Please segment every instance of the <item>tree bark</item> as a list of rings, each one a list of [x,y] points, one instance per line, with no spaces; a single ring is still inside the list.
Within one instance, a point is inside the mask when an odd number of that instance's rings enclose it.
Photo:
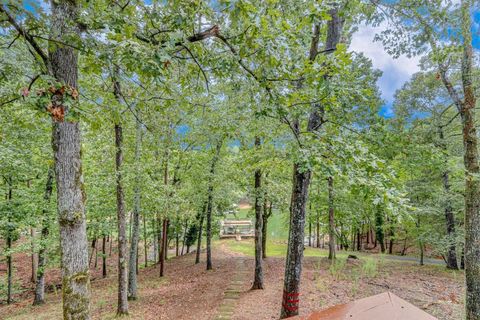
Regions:
[[[34,243],[35,235],[35,228],[30,228],[31,244],[31,279],[30,279],[32,283],[36,283],[37,281],[37,277],[38,261],[37,256],[35,252],[35,247]]]
[[[284,282],[284,288],[281,312],[280,317],[285,318],[298,315],[299,297],[299,289],[301,276],[304,244],[305,211],[308,195],[308,191],[311,175],[311,170],[302,168],[303,163],[295,163],[293,169],[294,175],[290,211],[291,214],[288,246]],[[331,19],[327,23],[327,37],[325,45],[327,52],[333,52],[340,40],[344,21],[340,16],[336,7],[330,10]],[[307,132],[317,132],[324,122],[324,107],[320,104],[313,104],[308,121]],[[313,62],[318,54],[318,45],[320,33],[320,25],[315,23],[309,54],[309,60]],[[298,136],[300,132],[300,126],[298,120],[295,120],[293,127],[295,135]],[[323,76],[327,80],[328,76]]]
[[[114,125],[115,131],[116,161],[115,171],[116,169],[116,185],[117,207],[118,237],[118,296],[117,315],[124,315],[128,314],[127,269],[127,249],[126,226],[126,217],[124,201],[124,197],[122,175],[123,153],[123,134],[121,125],[119,122]],[[115,86],[115,90],[119,90],[116,84]]]
[[[143,222],[144,240],[144,252],[145,262],[144,260],[145,268],[149,267],[148,266],[148,246],[147,229],[146,214],[143,214]]]
[[[106,249],[106,237],[104,234],[102,241],[102,277],[105,278],[107,277],[107,266]]]
[[[254,279],[253,284],[251,290],[264,289],[263,280],[262,255],[262,241],[263,217],[262,208],[263,202],[262,195],[263,193],[261,183],[262,177],[262,173],[259,168],[255,170],[254,177],[255,206],[255,262]],[[259,137],[255,137],[255,141],[254,144],[257,152],[261,145],[261,141]]]
[[[206,204],[204,204],[199,220],[198,234],[197,243],[196,255],[195,264],[201,263],[200,262],[201,242],[202,238],[203,225],[205,214],[206,208]]]
[[[163,277],[164,275],[164,269],[165,255],[165,251],[167,248],[167,225],[168,221],[167,219],[163,219],[162,228],[161,244],[160,259],[160,277]]]
[[[476,320],[480,319],[480,207],[480,185],[476,126],[475,121],[475,112],[476,102],[475,91],[472,78],[473,70],[472,24],[471,11],[472,4],[471,0],[461,0],[462,26],[462,34],[464,39],[462,65],[462,81],[464,96],[464,104],[460,112],[463,128],[464,156],[464,162],[466,171],[465,204],[465,265],[466,287],[466,320]]]
[[[153,246],[154,260],[154,264],[159,263],[159,230],[158,232],[159,227],[157,227],[157,220],[158,220],[155,216],[152,220],[153,238]]]
[[[301,277],[304,244],[305,210],[308,194],[308,187],[310,182],[311,170],[302,170],[299,164],[294,164],[293,188],[290,211],[290,226],[288,244],[288,250],[286,264],[283,296],[281,318],[287,318],[298,314],[300,281]]]
[[[384,229],[384,217],[382,209],[380,205],[377,205],[375,211],[375,215],[376,241],[380,242],[381,252],[385,253]]]
[[[47,174],[47,181],[46,181],[44,197],[45,206],[42,212],[42,225],[40,246],[38,255],[38,259],[37,280],[35,288],[35,294],[34,298],[33,305],[39,305],[44,304],[45,300],[45,273],[46,263],[47,247],[46,243],[49,233],[49,227],[48,210],[47,208],[50,202],[51,197],[53,190],[54,168],[50,167]]]
[[[312,247],[312,223],[309,219],[308,232],[308,246],[311,247]]]
[[[12,256],[11,252],[12,244],[12,238],[9,230],[8,232],[6,242],[8,253],[6,257],[7,259],[7,304],[11,304],[13,302],[12,295],[12,280],[13,282],[12,275],[13,271],[12,270]]]
[[[75,120],[65,120],[64,115],[68,117],[69,109],[63,105],[63,97],[56,94],[52,99],[51,112],[54,126],[52,141],[55,164],[55,173],[57,189],[57,205],[60,234],[62,277],[63,307],[63,315],[66,320],[74,319],[79,320],[90,319],[90,278],[88,264],[88,247],[86,230],[85,207],[85,193],[83,183],[81,156],[81,136],[79,123]],[[63,1],[53,1],[51,7],[51,39],[68,43],[73,39],[80,39],[80,30],[76,24],[79,14],[79,4],[75,1],[61,0]],[[57,81],[77,90],[78,66],[78,54],[72,47],[56,45],[50,41],[48,69]]]
[[[11,304],[13,302],[12,295],[13,276],[12,263],[12,251],[11,253],[12,245],[12,233],[14,230],[10,224],[11,222],[11,212],[7,213],[8,217],[8,222],[6,239],[7,255],[6,253],[7,267],[7,304]],[[13,193],[12,179],[10,178],[8,185],[7,202],[11,202]]]
[[[448,269],[458,270],[457,258],[456,253],[456,248],[455,219],[450,199],[451,193],[450,191],[449,170],[445,169],[442,175],[443,184],[443,188],[445,193],[445,203],[444,201],[445,211],[446,227],[448,240],[449,246],[448,244],[446,259]],[[438,131],[440,143],[443,152],[446,153],[447,151],[447,144],[444,136],[443,125],[438,125]],[[444,163],[446,169],[447,166],[447,159],[445,155],[445,159]]]
[[[212,231],[212,219],[213,201],[214,183],[214,179],[216,170],[216,166],[220,156],[220,152],[223,144],[223,137],[216,143],[216,150],[213,158],[211,163],[210,174],[208,180],[207,206],[206,208],[207,228],[206,232],[207,234],[207,247],[206,249],[207,253],[206,270],[213,270],[212,263],[211,245]]]
[[[134,199],[133,219],[132,230],[132,235],[130,247],[128,270],[128,300],[137,300],[137,271],[138,249],[140,226],[141,196],[141,173],[140,168],[142,136],[142,126],[138,118],[141,114],[137,110],[136,129],[135,152],[134,160],[135,158],[135,176]]]
[[[267,258],[266,249],[267,242],[268,226],[268,219],[271,217],[272,213],[272,207],[273,205],[271,200],[268,206],[267,203],[267,198],[265,193],[265,195],[263,210],[263,215],[262,236],[262,258],[265,259]]]
[[[328,196],[329,218],[329,254],[328,259],[332,260],[336,258],[336,252],[335,229],[334,204],[334,194],[333,177],[329,176],[331,177],[328,177]]]

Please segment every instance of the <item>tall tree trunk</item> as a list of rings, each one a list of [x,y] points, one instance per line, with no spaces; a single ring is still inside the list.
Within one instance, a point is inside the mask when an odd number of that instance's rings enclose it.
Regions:
[[[31,279],[30,279],[32,283],[36,283],[37,281],[37,275],[38,263],[37,256],[35,252],[35,247],[34,243],[35,237],[35,228],[30,228],[31,244]]]
[[[127,249],[126,226],[126,216],[124,202],[124,198],[122,176],[123,152],[123,135],[121,123],[116,123],[114,129],[115,127],[116,164],[116,184],[117,206],[118,238],[118,296],[117,315],[124,315],[128,314],[127,269]],[[115,88],[116,94],[119,94],[119,84],[115,80]]]
[[[263,210],[263,215],[262,236],[262,258],[265,259],[267,258],[266,249],[267,242],[268,226],[268,220],[272,214],[272,207],[273,205],[271,200],[268,206],[267,201],[266,192],[265,195]]]
[[[167,231],[168,227],[167,225],[168,221],[167,219],[163,219],[162,230],[161,243],[160,248],[161,246],[160,257],[160,277],[163,277],[164,273],[165,252],[167,249]]]
[[[286,264],[282,307],[281,318],[287,318],[298,314],[300,281],[301,276],[304,245],[305,210],[308,194],[308,187],[310,182],[311,170],[303,170],[299,164],[294,164],[293,188],[290,211],[290,226],[288,244],[288,250]]]
[[[13,302],[12,297],[13,274],[12,265],[12,234],[15,230],[10,226],[11,220],[11,214],[12,213],[8,212],[8,226],[6,238],[6,242],[7,252],[6,256],[7,262],[7,304],[11,304]],[[12,179],[10,177],[8,185],[7,202],[11,202],[13,193]]]
[[[302,267],[303,253],[304,246],[305,208],[308,196],[308,191],[311,175],[311,170],[302,168],[302,163],[295,163],[293,168],[294,175],[290,211],[291,215],[290,222],[289,238],[285,270],[283,300],[280,317],[285,318],[297,315],[299,303],[299,290]],[[334,51],[340,40],[344,20],[339,16],[337,7],[330,10],[331,19],[327,23],[327,37],[325,45],[326,52],[330,53]],[[308,120],[307,131],[312,132],[318,131],[324,122],[324,107],[320,104],[313,104]],[[314,61],[318,53],[318,47],[320,32],[320,25],[315,23],[309,54],[309,60]],[[295,120],[293,127],[296,135],[300,134],[300,125],[298,120]],[[328,81],[328,75],[324,75],[325,80]],[[299,82],[298,87],[303,85]]]
[[[471,0],[461,0],[462,24],[462,33],[464,41],[463,49],[462,70],[462,82],[464,94],[464,104],[460,111],[463,126],[464,160],[466,172],[465,203],[465,265],[466,287],[466,320],[476,320],[480,319],[480,207],[480,185],[478,156],[477,137],[475,119],[475,114],[476,100],[473,83],[473,58],[472,35]]]
[[[383,211],[380,205],[377,205],[375,211],[375,215],[376,241],[377,239],[380,244],[382,254],[383,253],[385,253],[384,229],[384,216]]]
[[[81,136],[79,123],[74,120],[64,121],[64,115],[68,115],[70,108],[63,105],[63,96],[55,94],[49,109],[53,120],[53,132],[52,143],[54,152],[55,172],[57,191],[57,205],[60,234],[62,277],[63,307],[63,315],[66,320],[74,319],[79,320],[90,319],[90,278],[88,264],[88,249],[85,213],[85,193],[83,183],[81,156]],[[75,39],[80,39],[80,31],[77,22],[79,14],[79,3],[75,1],[60,0],[51,2],[51,16],[49,56],[49,71],[57,81],[77,90],[78,66],[78,55],[73,47],[54,45],[55,41],[68,43]]]
[[[220,153],[223,143],[223,137],[216,143],[216,150],[211,163],[210,174],[208,180],[208,184],[207,203],[206,212],[207,224],[206,229],[207,237],[206,241],[207,243],[207,247],[206,249],[207,253],[206,270],[212,270],[212,258],[211,249],[212,227],[212,219],[213,201],[214,183],[214,179],[216,170],[216,166],[219,159]]]
[[[206,209],[206,205],[204,205],[202,209],[202,211],[199,220],[198,234],[197,243],[196,255],[195,264],[201,263],[200,262],[201,242],[202,238],[203,225],[205,214]]]
[[[312,247],[312,223],[313,222],[309,221],[308,230],[308,246],[311,247]]]
[[[387,253],[392,254],[393,254],[394,237],[394,233],[392,227],[390,227],[389,242],[389,252]]]
[[[357,251],[361,251],[361,244],[362,246],[361,239],[361,232],[359,228],[357,231]]]
[[[320,222],[319,215],[317,212],[316,221],[316,225],[315,230],[316,228],[316,247],[319,248],[320,248]]]
[[[11,304],[13,300],[12,299],[12,280],[13,282],[12,275],[13,271],[12,270],[12,255],[11,251],[12,247],[12,241],[11,232],[9,231],[8,230],[6,242],[8,253],[6,257],[7,259],[7,304]]]
[[[335,229],[334,204],[334,194],[333,177],[329,176],[331,177],[328,177],[328,196],[329,218],[329,254],[328,259],[332,260],[336,258],[336,252]]]
[[[159,233],[160,233],[158,225],[158,219],[159,218],[155,217],[152,219],[153,239],[153,244],[154,262],[155,264],[159,263],[159,250],[160,252],[159,246],[160,242],[159,237]]]
[[[477,243],[480,243],[480,186],[477,141],[475,118],[475,112],[476,100],[472,78],[473,72],[472,20],[471,15],[472,0],[461,0],[461,24],[463,43],[463,52],[461,73],[463,92],[463,101],[455,86],[449,80],[447,72],[448,67],[440,62],[437,66],[443,83],[461,116],[463,136],[464,152],[465,180],[465,259],[466,293],[465,313],[467,320],[480,320],[480,247]],[[437,51],[435,39],[431,39],[432,50]]]
[[[185,255],[184,254],[185,241],[188,229],[188,219],[185,219],[185,222],[183,230],[182,243],[181,255]]]
[[[145,268],[149,267],[148,266],[148,246],[147,229],[146,214],[143,214],[143,222],[144,240],[144,253],[145,261],[144,259]]]
[[[449,174],[449,170],[445,169],[442,175],[443,181],[443,187],[445,194],[445,201],[444,199],[446,226],[447,234],[449,246],[448,245],[446,259],[448,269],[458,270],[456,251],[455,219],[450,199],[451,195],[450,187]],[[442,150],[445,154],[447,151],[447,144],[445,140],[443,126],[439,125],[437,129]],[[445,155],[445,160],[444,162],[445,168],[447,168],[447,158]]]
[[[179,237],[180,239],[179,231],[177,227],[178,222],[179,224],[178,217],[177,220],[175,223],[175,253],[177,258],[179,255]]]
[[[107,277],[107,265],[106,248],[106,235],[104,235],[102,241],[102,277],[105,278]]]
[[[135,154],[135,176],[134,203],[133,214],[132,235],[129,254],[128,275],[128,300],[137,300],[137,283],[138,249],[140,226],[141,196],[141,173],[140,168],[142,136],[142,126],[139,119],[140,114],[137,110],[136,129]]]
[[[48,237],[49,233],[49,229],[48,208],[53,190],[54,168],[50,167],[47,174],[47,179],[45,187],[44,198],[44,208],[42,211],[42,225],[40,246],[38,256],[37,282],[36,283],[34,300],[32,305],[42,305],[45,301],[45,274],[46,262],[47,248],[46,241]]]
[[[254,281],[251,290],[264,289],[263,282],[262,255],[262,240],[263,218],[262,207],[263,203],[262,195],[263,193],[261,184],[262,176],[261,170],[257,168],[254,173],[255,211],[255,260]],[[255,147],[258,151],[261,145],[261,141],[259,137],[255,137]]]
[[[164,257],[165,261],[168,260],[168,253],[169,243],[168,232],[170,225],[170,221],[168,218],[166,221],[166,229],[164,235],[164,248],[163,253],[164,251]]]

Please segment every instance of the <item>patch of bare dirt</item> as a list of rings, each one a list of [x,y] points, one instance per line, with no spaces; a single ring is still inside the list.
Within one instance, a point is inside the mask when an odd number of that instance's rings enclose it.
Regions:
[[[462,317],[464,289],[462,272],[453,273],[436,266],[419,266],[405,262],[378,262],[375,271],[373,267],[364,267],[365,261],[345,262],[333,268],[327,258],[308,257],[304,259],[301,288],[300,314],[304,315],[336,305],[388,291],[392,292],[407,301],[442,320],[458,320]],[[280,258],[266,258],[264,266],[264,272],[266,288],[264,290],[248,291],[249,285],[245,284],[245,289],[237,305],[238,311],[232,319],[238,320],[257,319],[279,319],[283,287],[284,268],[285,260]],[[254,261],[250,259],[250,267],[253,271]]]

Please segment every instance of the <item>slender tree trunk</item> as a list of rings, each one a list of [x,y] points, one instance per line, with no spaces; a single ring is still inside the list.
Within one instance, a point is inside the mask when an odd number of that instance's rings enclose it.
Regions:
[[[6,241],[8,253],[7,258],[7,304],[11,304],[13,300],[12,299],[12,272],[13,274],[12,267],[12,256],[11,252],[12,244],[12,240],[10,234],[8,234],[7,237]]]
[[[113,240],[114,239],[110,238],[109,249],[109,255],[111,258],[112,254]]]
[[[138,275],[139,273],[139,252],[137,249],[136,258],[136,263],[135,272],[136,270],[135,274]]]
[[[179,232],[177,231],[179,231],[176,227],[175,225],[175,248],[176,246],[175,253],[177,258],[179,255],[179,241],[180,241],[179,239],[180,235],[179,237]],[[176,225],[178,222],[177,220]]]
[[[308,228],[309,226],[308,233],[309,231],[308,240],[308,246],[311,247],[312,247],[312,223],[310,220],[309,223]]]
[[[210,174],[208,181],[207,206],[206,210],[207,226],[207,231],[206,229],[207,237],[207,246],[206,251],[207,249],[207,253],[206,270],[213,270],[212,263],[211,245],[212,231],[212,220],[213,200],[214,184],[214,180],[216,168],[217,163],[219,159],[220,153],[223,143],[223,137],[217,143],[215,153],[211,163]]]
[[[106,249],[106,237],[104,234],[102,241],[102,277],[105,278],[107,277],[107,266]]]
[[[442,175],[443,181],[443,187],[445,194],[445,201],[444,199],[446,226],[447,234],[449,245],[447,249],[446,261],[448,269],[458,270],[455,241],[456,237],[455,232],[455,219],[451,203],[450,196],[451,198],[449,175],[449,170],[445,169],[445,170]],[[447,144],[444,135],[443,126],[439,125],[437,129],[442,150],[445,154],[447,151]],[[447,157],[445,156],[444,164],[446,169],[447,165]]]
[[[336,258],[336,254],[335,250],[336,246],[335,235],[335,230],[334,205],[334,194],[333,177],[329,177],[328,180],[328,194],[329,216],[329,254],[328,259],[332,260]]]
[[[184,229],[182,239],[182,245],[181,254],[183,257],[184,253],[185,241],[188,229],[188,219],[185,219]]]
[[[10,230],[7,230],[7,235],[6,240],[7,252],[8,252],[6,256],[7,260],[7,304],[11,304],[13,302],[12,295],[13,276],[12,263],[12,251],[11,253],[12,247],[12,230],[8,229]],[[8,201],[11,201],[12,197],[11,185],[9,185],[10,190],[9,194]],[[8,213],[8,219],[10,223],[10,213]]]
[[[458,270],[457,258],[456,251],[456,241],[455,220],[453,211],[449,197],[450,193],[449,172],[445,171],[443,174],[443,184],[446,194],[445,213],[447,234],[449,242],[449,245],[447,251],[447,268],[449,269]]]
[[[154,262],[155,264],[159,262],[159,250],[158,246],[159,244],[157,222],[156,224],[157,219],[155,218],[152,219],[153,238],[153,244]]]
[[[263,218],[262,206],[263,202],[262,195],[263,193],[261,183],[262,178],[262,174],[260,169],[256,169],[254,175],[255,199],[255,260],[254,281],[251,290],[264,289],[263,280],[262,255],[262,240]],[[255,147],[258,151],[261,145],[261,141],[259,137],[255,137]]]
[[[167,219],[163,219],[162,234],[161,240],[160,263],[160,277],[163,277],[164,273],[165,252],[165,251],[167,248],[167,227]]]
[[[317,214],[316,219],[316,247],[319,248],[320,248],[320,225],[319,214]]]
[[[135,176],[134,199],[132,234],[129,256],[128,273],[128,300],[137,300],[137,280],[138,258],[138,248],[140,233],[140,224],[141,198],[141,173],[140,168],[142,136],[142,126],[139,119],[140,114],[137,110],[136,129],[135,154]]]
[[[168,260],[168,255],[169,243],[168,232],[170,224],[170,220],[168,218],[166,221],[166,229],[164,235],[165,235],[164,238],[164,257],[165,261]]]
[[[35,252],[35,247],[34,243],[35,235],[35,228],[31,227],[33,228],[30,228],[31,244],[31,279],[30,279],[32,283],[36,283],[37,281],[37,275],[38,263],[37,256]]]
[[[271,200],[268,206],[267,203],[267,198],[265,197],[264,202],[263,211],[263,215],[262,236],[262,258],[265,259],[267,258],[266,249],[267,242],[268,226],[268,220],[272,214],[272,207],[273,205]]]
[[[32,305],[39,305],[44,304],[45,300],[45,273],[46,263],[47,247],[46,243],[49,233],[48,205],[49,205],[53,189],[54,169],[53,167],[49,167],[47,175],[47,179],[45,187],[44,198],[45,206],[42,212],[42,225],[40,246],[38,256],[37,282],[36,283],[34,300]]]
[[[118,232],[118,298],[117,315],[124,315],[128,314],[127,269],[127,249],[126,226],[126,216],[124,202],[124,198],[122,178],[123,150],[123,135],[121,123],[115,123],[116,168],[116,177],[117,210]],[[119,90],[117,81],[115,84],[115,89],[118,95]]]
[[[145,261],[144,259],[145,268],[149,267],[148,266],[148,244],[147,231],[146,214],[143,214],[143,222],[144,240],[144,253]]]
[[[197,247],[196,251],[196,255],[195,264],[201,263],[200,262],[201,242],[202,238],[203,225],[205,214],[206,209],[206,205],[204,205],[200,217],[198,232]]]
[[[362,249],[362,239],[360,233],[360,229],[358,229],[357,232],[357,251],[363,250]]]
[[[384,217],[382,209],[380,205],[377,205],[377,207],[375,211],[375,219],[376,225],[375,223],[376,233],[376,241],[377,239],[380,244],[382,254],[383,253],[385,253],[384,229]]]
[[[465,265],[466,287],[466,320],[476,320],[480,319],[480,211],[480,186],[477,138],[475,119],[475,114],[476,100],[473,82],[473,58],[472,35],[471,0],[461,0],[462,24],[462,34],[464,40],[462,66],[462,82],[464,94],[464,104],[460,111],[463,126],[464,160],[466,172],[465,203]]]

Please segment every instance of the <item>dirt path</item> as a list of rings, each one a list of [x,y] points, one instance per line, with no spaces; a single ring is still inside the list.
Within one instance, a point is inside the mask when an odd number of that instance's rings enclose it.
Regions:
[[[250,273],[247,268],[246,262],[247,262],[245,257],[235,257],[235,271],[231,281],[228,287],[224,292],[224,296],[222,302],[219,307],[216,314],[215,320],[230,320],[237,310],[236,309],[238,300],[241,294],[245,289],[246,284],[249,282],[247,277]]]

